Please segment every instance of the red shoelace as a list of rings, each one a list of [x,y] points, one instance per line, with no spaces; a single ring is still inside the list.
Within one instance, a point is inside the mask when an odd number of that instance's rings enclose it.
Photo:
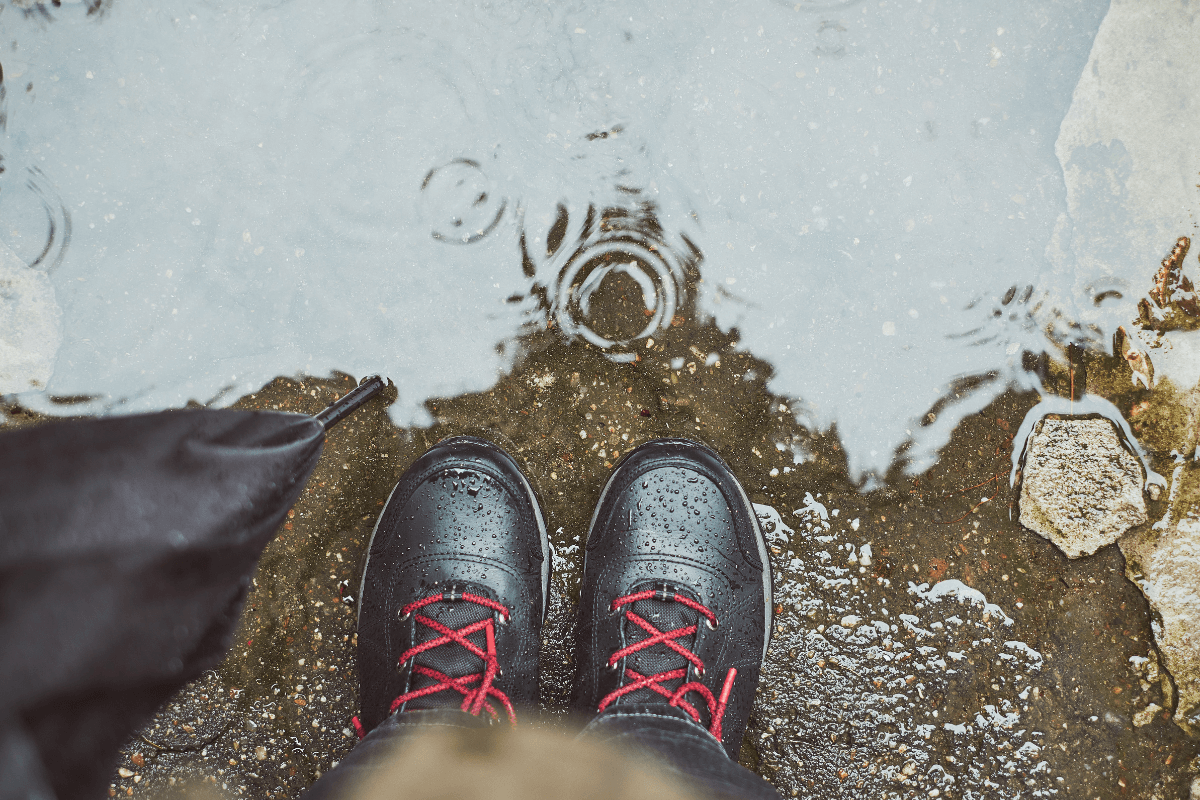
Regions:
[[[389,714],[411,700],[449,690],[457,691],[463,695],[461,710],[477,716],[485,709],[495,720],[500,717],[488,698],[494,698],[503,706],[511,723],[516,724],[514,707],[506,694],[495,687],[493,682],[499,671],[495,642],[495,618],[491,616],[458,629],[451,629],[436,620],[416,612],[433,603],[443,601],[463,601],[475,603],[499,613],[503,622],[510,616],[509,608],[487,598],[469,593],[444,592],[410,603],[401,609],[403,619],[415,613],[415,622],[427,626],[440,635],[403,652],[398,660],[401,665],[413,657],[439,646],[459,644],[484,662],[483,672],[457,678],[451,677],[437,670],[420,665],[413,665],[413,673],[431,678],[436,682],[424,688],[403,694],[394,699],[389,710]],[[486,651],[477,646],[466,637],[482,630],[486,633]],[[360,739],[367,733],[357,716],[352,721]]]
[[[610,693],[601,700],[597,711],[602,711],[619,697],[643,689],[649,689],[667,698],[670,705],[680,708],[700,724],[700,710],[683,698],[688,692],[696,692],[706,701],[711,720],[709,730],[720,741],[722,737],[722,720],[737,671],[732,667],[726,675],[719,698],[714,696],[708,687],[697,681],[686,681],[689,669],[685,667],[644,676],[627,667],[624,674],[630,682]],[[627,620],[648,633],[646,638],[618,650],[609,658],[608,667],[613,667],[625,657],[655,645],[663,644],[687,660],[701,677],[704,673],[704,664],[700,658],[675,640],[696,633],[697,624],[663,632],[629,608],[624,613]],[[708,608],[697,602],[673,592],[651,589],[616,598],[610,608],[615,612],[638,601],[650,599],[673,600],[693,609],[703,616],[714,629],[717,625],[717,618]],[[673,692],[661,684],[678,679],[685,681]]]

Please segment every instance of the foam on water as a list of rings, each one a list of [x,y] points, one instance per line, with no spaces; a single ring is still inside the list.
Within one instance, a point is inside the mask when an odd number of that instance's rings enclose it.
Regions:
[[[894,797],[951,793],[954,797],[1043,797],[1057,794],[1061,783],[1042,747],[1043,735],[1024,718],[1041,691],[1036,680],[1044,665],[1043,655],[1018,638],[1020,629],[1004,610],[958,579],[908,586],[902,593],[858,564],[871,546],[855,540],[853,529],[837,520],[826,529],[815,510],[800,516],[804,525],[831,534],[820,544],[786,526],[775,508],[757,504],[756,511],[771,544],[776,573],[775,601],[786,609],[785,618],[800,623],[776,631],[755,717],[766,719],[755,730],[760,761],[777,770],[776,785],[806,785],[810,794],[838,797]]]

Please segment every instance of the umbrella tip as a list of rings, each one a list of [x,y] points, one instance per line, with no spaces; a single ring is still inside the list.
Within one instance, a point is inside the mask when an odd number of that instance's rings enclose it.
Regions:
[[[363,405],[383,389],[387,385],[380,375],[373,375],[363,379],[357,387],[346,393],[343,397],[315,415],[315,419],[322,424],[326,431]]]

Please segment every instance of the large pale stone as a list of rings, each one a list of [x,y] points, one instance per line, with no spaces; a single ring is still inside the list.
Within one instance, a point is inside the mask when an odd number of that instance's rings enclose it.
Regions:
[[[1055,150],[1063,168],[1068,214],[1060,217],[1048,254],[1058,267],[1080,277],[1078,287],[1129,273],[1130,264],[1154,267],[1180,235],[1192,235],[1196,205],[1195,177],[1200,170],[1200,125],[1196,125],[1196,76],[1200,74],[1200,18],[1193,5],[1181,0],[1112,0],[1059,130]]]
[[[1146,509],[1142,491],[1144,479],[1140,461],[1122,446],[1114,426],[1106,419],[1047,419],[1037,422],[1027,446],[1020,498],[1020,523],[1053,542],[1071,559],[1092,554],[1098,549],[1115,541],[1130,528],[1147,522]]]
[[[1143,592],[1157,616],[1152,625],[1163,665],[1169,672],[1175,686],[1174,721],[1191,735],[1200,735],[1200,466],[1179,464],[1173,473],[1169,508],[1163,519],[1153,526],[1141,528],[1121,539],[1120,546],[1126,558],[1126,574]]]

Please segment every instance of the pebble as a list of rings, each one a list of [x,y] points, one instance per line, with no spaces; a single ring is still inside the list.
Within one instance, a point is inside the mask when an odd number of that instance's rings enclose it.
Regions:
[[[133,776],[135,772],[124,767],[120,767],[117,771],[119,776],[124,778],[128,778]]]
[[[1135,727],[1143,727],[1150,724],[1158,713],[1164,709],[1156,703],[1150,703],[1147,707],[1134,714],[1133,721]]]
[[[266,760],[267,756],[267,752],[265,746],[260,745],[255,748],[255,758],[260,761]]]

